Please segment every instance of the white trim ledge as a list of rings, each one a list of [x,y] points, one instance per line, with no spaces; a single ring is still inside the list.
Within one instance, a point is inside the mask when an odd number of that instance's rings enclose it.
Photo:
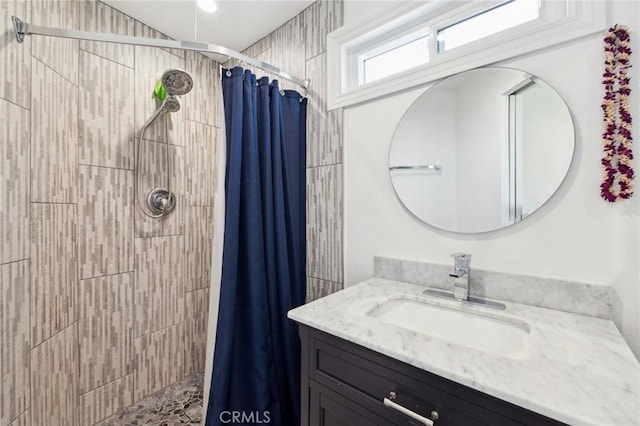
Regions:
[[[357,62],[353,59],[362,49],[384,39],[385,35],[392,34],[399,29],[429,21],[436,22],[441,19],[448,19],[459,10],[468,10],[470,3],[452,10],[452,3],[459,6],[461,2],[448,2],[444,0],[399,1],[359,21],[343,27],[329,34],[327,40],[328,110],[350,106],[428,83],[474,68],[491,64],[567,42],[606,30],[607,12],[606,2],[589,0],[542,0],[542,16],[538,19],[441,54],[426,64],[366,85],[357,86]]]

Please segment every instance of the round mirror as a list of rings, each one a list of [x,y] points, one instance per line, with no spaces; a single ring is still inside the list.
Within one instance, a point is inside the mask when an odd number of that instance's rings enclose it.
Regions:
[[[574,149],[574,128],[569,109],[556,91],[542,80],[526,72],[504,68],[480,68],[461,73],[446,79],[430,88],[411,105],[396,128],[391,145],[389,167],[393,186],[400,200],[410,212],[423,221],[440,229],[464,233],[475,233],[495,230],[519,222],[539,208],[553,195],[565,177],[572,160]]]

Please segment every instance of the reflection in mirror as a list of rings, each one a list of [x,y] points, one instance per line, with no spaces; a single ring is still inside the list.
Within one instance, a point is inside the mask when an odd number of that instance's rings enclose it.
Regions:
[[[574,148],[574,132],[572,119],[565,103],[550,85],[532,75],[518,70],[502,68],[481,68],[453,76],[428,89],[406,112],[395,131],[390,151],[390,173],[396,193],[407,209],[426,223],[445,230],[468,233],[484,232],[501,228],[522,220],[546,202],[561,184],[570,166]]]

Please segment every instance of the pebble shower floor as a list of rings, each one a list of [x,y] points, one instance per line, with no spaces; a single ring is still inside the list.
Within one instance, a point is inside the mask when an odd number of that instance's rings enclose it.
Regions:
[[[118,426],[141,425],[166,426],[181,425],[200,425],[202,420],[203,400],[203,392],[204,372],[198,372],[181,381],[163,389],[131,406],[119,413],[99,423],[100,426]]]

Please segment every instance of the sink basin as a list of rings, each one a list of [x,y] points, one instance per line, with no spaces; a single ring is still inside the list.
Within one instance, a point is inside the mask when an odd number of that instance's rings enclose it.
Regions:
[[[529,345],[530,327],[528,323],[514,318],[485,311],[485,309],[467,307],[455,302],[432,301],[425,298],[416,298],[409,296],[396,296],[386,301],[367,312],[370,317],[378,319],[383,322],[455,344],[473,348],[478,350],[513,359],[524,358],[527,353]]]

